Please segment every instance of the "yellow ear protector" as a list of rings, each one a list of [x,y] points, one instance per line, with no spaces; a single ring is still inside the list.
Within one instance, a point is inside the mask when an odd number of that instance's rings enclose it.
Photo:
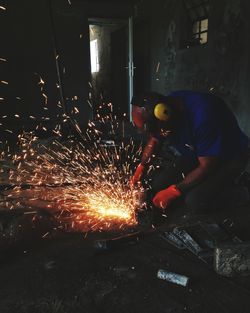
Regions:
[[[169,120],[171,116],[171,111],[168,105],[164,103],[159,103],[155,105],[154,110],[154,115],[158,120],[163,121],[165,122]]]

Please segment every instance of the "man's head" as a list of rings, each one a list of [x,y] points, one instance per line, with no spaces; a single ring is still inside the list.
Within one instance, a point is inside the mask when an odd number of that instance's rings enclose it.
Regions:
[[[152,92],[136,96],[134,96],[131,103],[132,105],[132,118],[134,123],[136,127],[142,129],[146,125],[153,125],[157,124],[166,126],[168,125],[170,126],[173,115],[173,109],[170,103],[170,98],[154,92]]]

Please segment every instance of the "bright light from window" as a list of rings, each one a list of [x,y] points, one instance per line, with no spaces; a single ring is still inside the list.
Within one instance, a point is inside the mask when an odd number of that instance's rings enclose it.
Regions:
[[[99,62],[98,47],[98,43],[97,39],[90,41],[90,48],[91,64],[91,71],[92,73],[96,73],[99,72]]]
[[[199,44],[203,44],[207,43],[208,39],[208,19],[204,19],[196,21],[193,24],[193,39],[198,40]]]

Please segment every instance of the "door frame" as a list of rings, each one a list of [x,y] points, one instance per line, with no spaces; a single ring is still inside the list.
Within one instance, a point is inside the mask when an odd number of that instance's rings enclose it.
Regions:
[[[127,25],[128,32],[127,35],[128,39],[127,60],[127,64],[126,69],[127,69],[128,91],[127,89],[128,97],[128,103],[129,121],[132,122],[132,110],[131,101],[134,94],[134,68],[135,70],[134,61],[134,55],[133,34],[133,25],[134,21],[132,16],[129,16],[131,17],[119,19],[115,18],[93,18],[95,17],[88,18],[88,25],[104,25],[110,22],[120,24],[118,23],[123,23]]]

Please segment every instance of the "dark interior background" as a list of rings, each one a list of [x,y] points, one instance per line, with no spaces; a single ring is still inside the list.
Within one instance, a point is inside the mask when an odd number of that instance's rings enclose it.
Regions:
[[[89,39],[89,18],[127,18],[134,15],[135,92],[150,89],[166,94],[177,89],[195,89],[215,92],[225,98],[235,113],[244,131],[250,136],[249,116],[250,112],[250,43],[249,39],[250,24],[249,20],[250,4],[248,0],[210,0],[208,44],[184,49],[182,40],[186,25],[186,13],[182,0],[102,1],[60,0],[6,0],[0,3],[8,9],[0,12],[0,33],[1,37],[0,58],[7,59],[7,62],[0,61],[0,80],[7,81],[8,85],[0,83],[0,116],[8,115],[5,124],[11,129],[32,129],[37,122],[30,119],[30,115],[35,116],[46,124],[49,129],[53,129],[58,122],[61,110],[58,106],[60,96],[55,58],[55,49],[58,56],[66,111],[70,113],[74,106],[80,107],[79,122],[83,127],[92,118],[93,112],[88,102],[90,74]],[[119,93],[117,88],[117,95],[113,95],[117,111],[124,110],[125,102],[118,103]],[[0,125],[1,137],[6,135],[4,127]],[[113,72],[113,76],[121,77],[121,83],[125,82],[123,76]],[[39,83],[40,77],[44,80],[43,92]],[[118,58],[114,57],[114,65],[122,61]],[[51,120],[43,120],[46,115]],[[46,105],[46,100],[42,93],[48,97]],[[20,118],[13,117],[19,113]]]

